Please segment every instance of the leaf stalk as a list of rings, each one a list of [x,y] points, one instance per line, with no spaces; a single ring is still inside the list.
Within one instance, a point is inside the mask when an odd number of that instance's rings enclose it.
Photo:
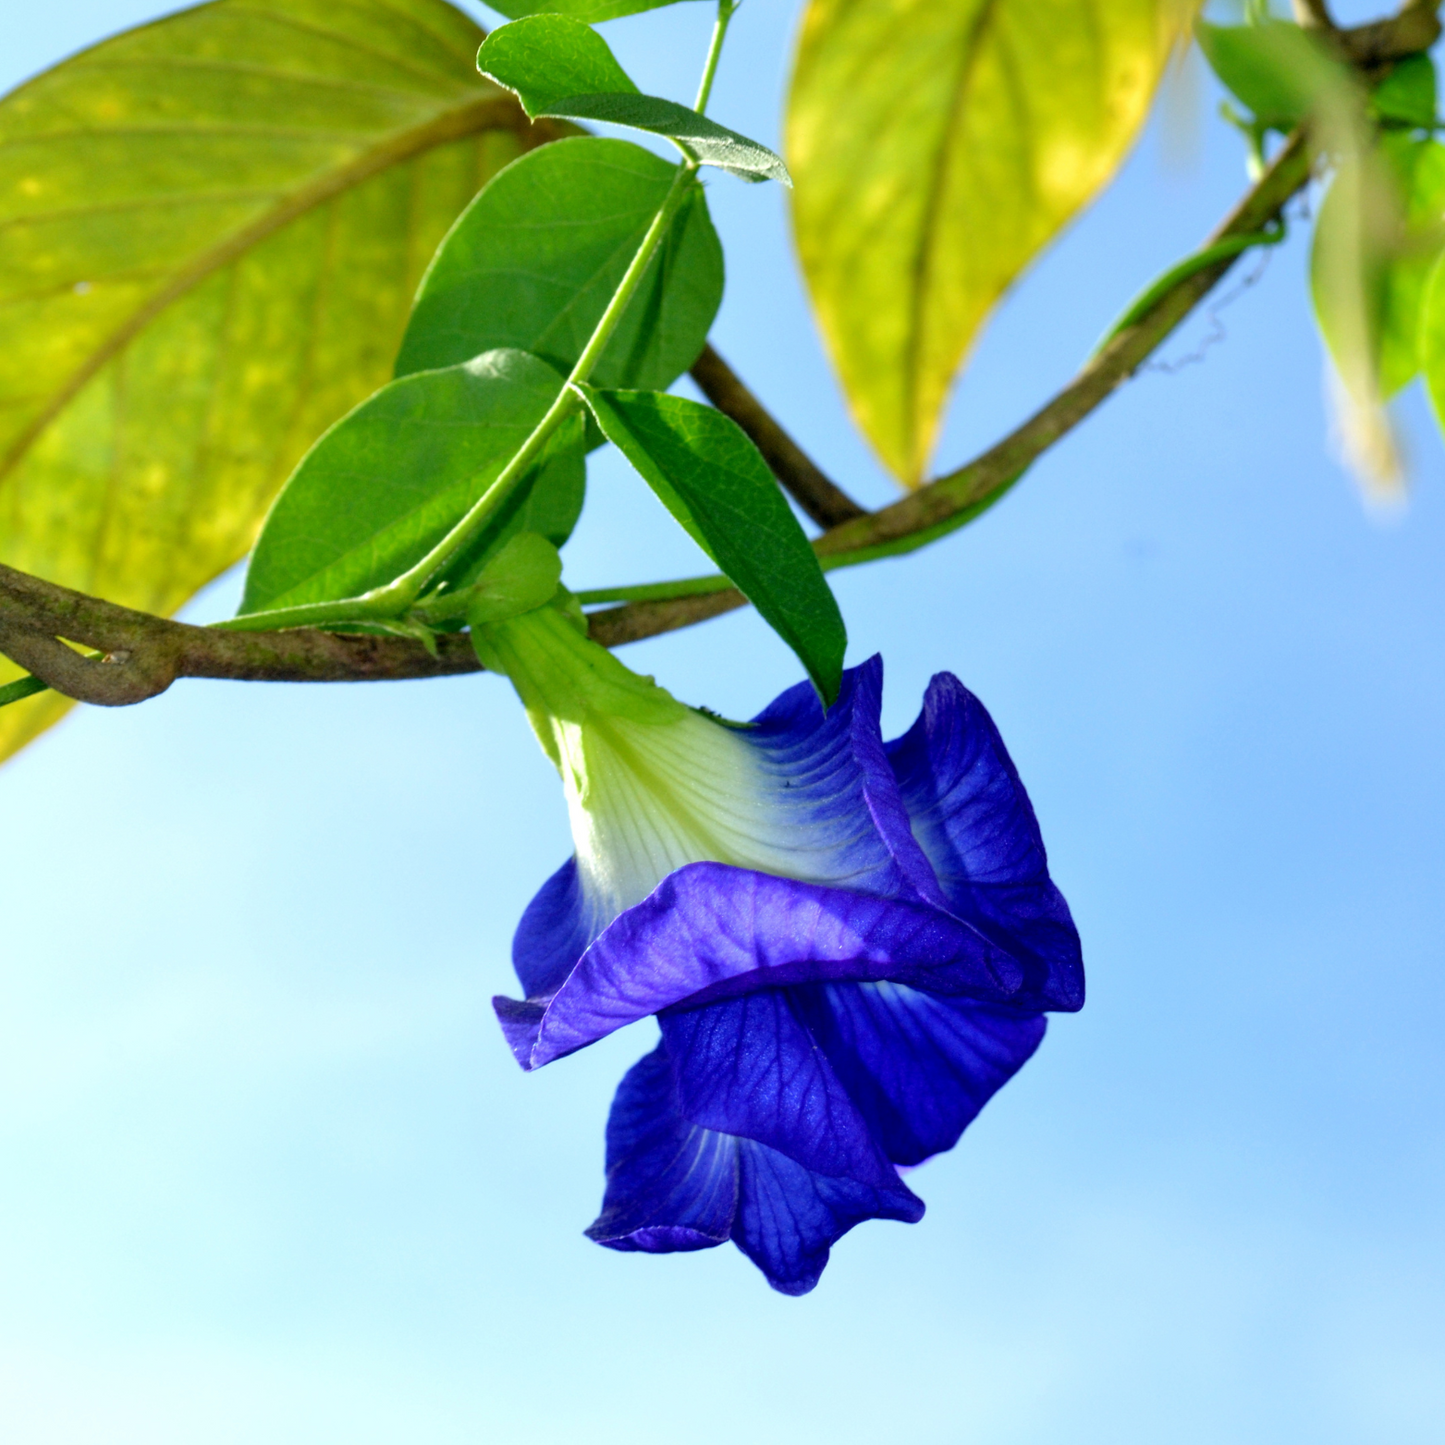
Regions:
[[[732,17],[741,0],[719,0],[717,14],[703,71],[693,109],[699,114],[705,113],[721,55],[726,34]]]

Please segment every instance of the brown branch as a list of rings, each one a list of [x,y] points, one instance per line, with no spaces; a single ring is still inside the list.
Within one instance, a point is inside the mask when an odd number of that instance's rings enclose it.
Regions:
[[[1381,67],[1429,49],[1441,36],[1442,28],[1438,13],[1440,0],[1410,0],[1393,17],[1346,30],[1336,30],[1335,37],[1342,47],[1347,60],[1368,73],[1377,71]]]
[[[155,696],[181,676],[257,681],[324,682],[430,678],[480,670],[467,637],[447,634],[438,639],[439,656],[433,659],[420,644],[404,638],[326,633],[312,628],[268,633],[232,632],[175,622],[75,592],[0,564],[0,651],[65,696],[104,706],[128,705]],[[86,658],[56,639],[62,638],[104,654],[102,659]]]
[[[1297,23],[1304,28],[1315,29],[1333,33],[1337,28],[1330,13],[1327,0],[1293,0],[1293,9]]]
[[[1294,0],[1293,8],[1298,24],[1324,39],[1343,61],[1362,71],[1369,80],[1378,81],[1394,62],[1429,49],[1441,35],[1441,24],[1438,16],[1439,0],[1408,0],[1393,17],[1344,30],[1335,23],[1326,0]]]
[[[989,500],[1007,488],[1033,461],[1081,422],[1133,374],[1237,263],[1237,255],[1193,274],[1176,285],[1141,319],[1112,338],[1062,391],[1011,434],[961,468],[930,483],[888,507],[827,529],[813,544],[819,557],[830,557],[900,541],[925,532]],[[1353,63],[1368,70],[1428,49],[1441,35],[1440,0],[1410,0],[1390,19],[1334,33]],[[1281,215],[1285,205],[1308,182],[1312,163],[1305,135],[1295,132],[1254,187],[1205,244],[1257,231]],[[626,641],[698,623],[744,603],[739,593],[730,591],[661,602],[633,603],[592,614],[594,630],[604,627]]]
[[[413,678],[476,670],[477,664],[464,640],[447,638],[440,662],[433,662],[419,645],[400,639],[342,636],[302,628],[280,633],[233,633],[162,621],[0,567],[0,650],[66,696],[113,706],[158,694],[180,675],[293,681],[367,680],[380,677]],[[1233,257],[1192,275],[1164,296],[1150,313],[1112,339],[1063,391],[1019,428],[975,460],[885,508],[832,527],[813,543],[822,557],[901,540],[924,531],[991,497],[1088,415],[1143,363],[1235,263]],[[742,593],[730,589],[702,595],[628,604],[591,613],[592,636],[612,647],[688,626],[744,605]],[[1297,133],[1212,239],[1260,230],[1308,180],[1311,160],[1303,135]],[[36,644],[36,633],[86,644],[117,660],[72,662]],[[129,670],[124,682],[110,670],[118,666]]]
[[[743,606],[747,599],[734,587],[696,596],[632,603],[589,613],[589,628],[592,638],[605,646],[614,647],[692,625]]]
[[[865,515],[865,510],[828,478],[792,439],[713,348],[708,344],[689,373],[712,405],[733,419],[755,444],[781,484],[810,518],[826,529]]]
[[[67,696],[104,705],[122,705],[154,696],[182,676],[280,681],[360,681],[436,677],[480,669],[466,637],[439,637],[439,656],[433,659],[419,644],[400,638],[330,634],[307,628],[275,633],[239,633],[184,625],[81,594],[0,565],[0,651]],[[915,538],[994,497],[1134,374],[1238,260],[1231,256],[1184,278],[1163,295],[1148,313],[1113,337],[1057,396],[1003,440],[970,462],[888,507],[835,524],[813,543],[819,556],[829,557]],[[743,605],[740,592],[726,591],[608,608],[589,615],[593,637],[613,647],[690,625]],[[1296,133],[1210,241],[1260,231],[1310,179],[1311,155],[1303,133]],[[1362,65],[1387,63],[1427,47],[1441,34],[1433,0],[1413,0],[1392,20],[1340,33]],[[58,640],[62,638],[106,654],[102,659],[84,658]]]
[[[826,531],[813,545],[822,558],[894,542],[930,529],[1002,491],[1039,456],[1089,415],[1138,369],[1239,259],[1231,256],[1179,282],[1145,317],[1113,338],[1060,393],[1006,438],[958,470],[939,478],[889,506]],[[1255,232],[1272,220],[1310,177],[1310,156],[1303,134],[1295,133],[1235,211],[1205,244],[1233,235]],[[742,604],[741,595],[731,592],[680,598],[670,602],[634,603],[592,614],[595,628],[604,626],[625,641],[690,625]]]

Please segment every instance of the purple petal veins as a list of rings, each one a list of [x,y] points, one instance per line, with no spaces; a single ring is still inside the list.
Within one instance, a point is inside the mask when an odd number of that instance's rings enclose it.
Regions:
[[[615,1250],[659,1253],[712,1247],[730,1238],[762,1270],[774,1288],[789,1294],[805,1294],[818,1282],[833,1243],[856,1224],[873,1217],[917,1222],[925,1206],[897,1177],[883,1187],[818,1174],[766,1145],[695,1125],[678,1112],[673,1066],[665,1042],[633,1067],[619,1087],[607,1129],[607,1186],[602,1212],[587,1232],[590,1238]]]
[[[757,831],[761,857],[784,859],[789,876],[728,861],[685,861],[631,906],[610,913],[573,859],[547,882],[521,919],[513,959],[527,998],[494,1001],[507,1038],[523,1067],[536,1068],[649,1014],[659,1016],[663,1042],[623,1079],[608,1122],[605,1206],[588,1235],[613,1249],[664,1252],[711,1247],[731,1238],[784,1293],[811,1290],[840,1235],[868,1217],[916,1221],[924,1209],[897,1173],[951,1147],[990,1097],[1026,1062],[1044,1037],[1044,1010],[1076,1010],[1084,1000],[1079,939],[1063,897],[1052,883],[1033,808],[985,708],[949,673],[932,679],[919,719],[903,737],[885,746],[879,728],[882,670],[877,658],[847,673],[840,700],[825,716],[809,684],[787,690],[742,733],[758,792],[728,813]]]

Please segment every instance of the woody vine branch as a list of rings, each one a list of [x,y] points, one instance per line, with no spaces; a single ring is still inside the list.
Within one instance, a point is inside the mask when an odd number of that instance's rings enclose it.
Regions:
[[[157,695],[179,677],[328,682],[420,679],[480,670],[466,637],[441,636],[435,657],[409,638],[330,633],[314,627],[236,633],[184,624],[73,591],[0,564],[0,650],[34,678],[0,689],[0,704],[47,686],[73,699],[105,706],[129,705]],[[962,526],[1003,494],[1033,463],[1126,382],[1237,263],[1240,250],[1187,272],[1153,299],[1149,308],[1110,338],[1063,389],[1019,427],[974,459],[877,512],[866,512],[816,466],[710,346],[691,372],[703,393],[752,437],[784,488],[823,530],[812,545],[827,569],[914,550]],[[639,589],[655,595],[590,613],[589,626],[595,640],[611,647],[688,626],[743,605],[743,596],[719,577]],[[1411,0],[1393,18],[1348,30],[1335,28],[1323,3],[1302,6],[1312,27],[1327,30],[1338,50],[1366,74],[1430,47],[1440,35],[1439,0]],[[1303,129],[1290,136],[1273,161],[1202,248],[1265,231],[1309,180],[1314,157]]]

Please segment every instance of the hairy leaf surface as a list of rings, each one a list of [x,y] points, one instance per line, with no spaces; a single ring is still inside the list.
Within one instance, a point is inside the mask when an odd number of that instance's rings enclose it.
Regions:
[[[601,391],[582,389],[605,436],[619,448],[680,523],[796,653],[827,702],[836,698],[846,646],[844,622],[807,538],[757,448],[731,419],[713,408],[673,395],[634,391]]]
[[[564,379],[539,359],[516,350],[498,350],[450,368],[421,372],[390,383],[337,423],[302,460],[266,520],[249,569],[242,610],[250,612],[350,597],[388,582],[422,558],[468,510],[530,434],[560,392]],[[582,462],[574,445],[553,464],[543,494],[566,484]],[[507,534],[520,529],[547,531],[513,509],[505,521]],[[473,572],[502,538],[501,527],[492,529],[491,546],[473,554]]]
[[[0,315],[7,343],[0,354],[0,560],[57,581],[156,612],[169,612],[245,553],[276,490],[319,433],[386,379],[418,279],[447,228],[490,174],[559,129],[529,126],[512,97],[476,76],[473,60],[483,32],[442,0],[218,0],[106,41],[31,81],[0,102]],[[66,706],[50,694],[0,712],[0,754],[11,751]],[[1,659],[0,683],[15,672]]]
[[[1185,7],[1170,0],[812,0],[806,11],[787,115],[786,154],[795,180],[794,227],[799,253],[823,334],[859,425],[892,471],[910,485],[919,482],[933,447],[952,378],[991,307],[1027,263],[1111,177],[1142,123]]]
[[[397,374],[454,364],[490,348],[513,347],[540,355],[565,374],[578,359],[672,183],[676,168],[630,142],[590,137],[565,140],[529,154],[495,177],[457,222],[424,278],[398,358]],[[684,203],[593,375],[600,385],[661,389],[671,384],[700,354],[723,292],[723,258],[701,188],[695,188]]]

